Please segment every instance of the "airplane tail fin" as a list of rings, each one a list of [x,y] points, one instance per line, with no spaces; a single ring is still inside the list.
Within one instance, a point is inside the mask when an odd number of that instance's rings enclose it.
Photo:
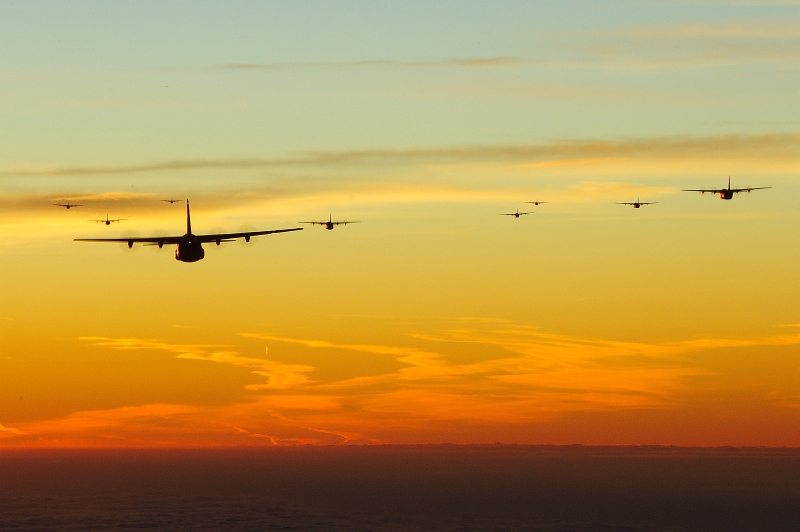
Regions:
[[[187,198],[187,231],[186,229],[187,234],[191,234],[192,232],[191,226],[190,211],[189,201]]]
[[[728,184],[728,190],[732,189],[731,188],[730,176],[729,175]]]

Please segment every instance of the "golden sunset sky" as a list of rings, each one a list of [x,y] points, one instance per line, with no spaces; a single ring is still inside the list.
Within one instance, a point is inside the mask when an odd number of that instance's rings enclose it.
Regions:
[[[800,446],[800,6],[795,2],[583,2],[2,2],[0,15],[0,447],[137,447],[389,443],[466,443],[728,445]],[[185,205],[160,202],[164,198],[190,198],[194,233],[295,227],[304,220],[360,220],[359,224],[258,237],[249,244],[206,245],[206,259],[192,264],[178,263],[169,249],[72,242],[76,239],[184,233]],[[680,189],[724,187],[730,175],[732,187],[773,187],[725,200]],[[107,216],[127,220],[108,227],[86,221]],[[637,209],[615,204],[639,199],[658,203]],[[70,211],[51,205],[63,199],[85,204]],[[536,212],[518,219],[497,215],[518,209]]]

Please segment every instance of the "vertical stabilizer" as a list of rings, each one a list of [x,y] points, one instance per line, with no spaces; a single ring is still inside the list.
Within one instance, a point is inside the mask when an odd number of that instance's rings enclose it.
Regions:
[[[188,198],[186,202],[187,204],[187,225],[186,234],[192,234],[191,224],[190,213],[190,207]]]
[[[728,186],[728,190],[731,190],[730,176],[729,175]]]

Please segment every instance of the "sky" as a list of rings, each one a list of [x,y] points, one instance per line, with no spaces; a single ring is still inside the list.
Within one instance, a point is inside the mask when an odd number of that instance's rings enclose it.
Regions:
[[[0,1],[0,442],[0,448],[241,446],[442,443],[800,446],[800,7],[797,2],[734,1],[675,2],[30,2]],[[183,234],[185,206],[157,200],[190,198],[194,233],[298,227],[298,222],[329,218],[361,222],[331,230],[305,225],[305,230],[206,247],[206,259],[190,264],[174,261],[173,249],[76,242],[72,239]],[[730,177],[732,187],[771,187],[726,200],[681,189],[722,188]],[[87,221],[108,216],[126,220],[107,227]],[[640,200],[658,203],[636,209],[616,203]],[[67,210],[52,205],[66,199],[85,206]],[[498,215],[520,209],[535,213],[517,218]]]

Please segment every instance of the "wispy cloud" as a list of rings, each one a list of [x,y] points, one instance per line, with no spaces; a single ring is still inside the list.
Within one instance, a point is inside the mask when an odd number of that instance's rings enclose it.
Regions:
[[[530,163],[571,164],[601,160],[694,158],[734,156],[800,158],[800,134],[787,133],[762,135],[722,135],[710,137],[684,137],[641,139],[622,141],[569,141],[537,144],[413,149],[383,149],[330,152],[302,152],[290,157],[270,159],[255,158],[241,159],[211,159],[177,160],[145,164],[110,166],[45,167],[25,166],[0,168],[0,176],[80,176],[130,174],[218,169],[289,168],[295,167],[322,168],[340,167],[345,168],[361,167],[365,168],[445,163],[505,162],[520,164]]]
[[[713,379],[714,394],[719,394],[727,382],[717,371],[700,363],[703,353],[721,349],[800,345],[800,333],[750,338],[704,338],[660,343],[632,342],[557,334],[503,320],[457,320],[461,328],[409,335],[403,345],[340,342],[257,333],[243,335],[269,343],[288,343],[316,350],[337,350],[343,353],[327,359],[338,364],[348,351],[396,359],[403,367],[377,375],[359,375],[343,379],[302,380],[311,366],[282,364],[240,355],[219,345],[166,343],[160,340],[85,338],[91,344],[118,349],[154,349],[177,354],[181,359],[210,361],[262,372],[275,379],[272,393],[254,393],[249,401],[225,405],[195,405],[155,404],[78,412],[56,419],[19,423],[12,429],[0,426],[3,445],[52,446],[114,446],[285,445],[441,441],[475,441],[482,427],[491,426],[494,441],[499,433],[510,435],[511,441],[528,441],[524,434],[571,414],[638,412],[652,409],[679,411],[695,398],[702,383]],[[772,390],[762,400],[793,415],[797,408],[797,389]],[[468,362],[460,355],[470,343]]]
[[[241,356],[238,352],[218,349],[227,346],[199,344],[171,344],[157,340],[126,338],[80,337],[81,340],[87,341],[94,345],[120,350],[159,350],[177,354],[177,358],[220,363],[251,369],[251,373],[267,378],[267,383],[248,385],[244,387],[249,390],[284,389],[305,384],[311,381],[306,374],[316,370],[312,366],[296,364],[289,364],[267,359]]]
[[[26,434],[22,431],[14,428],[6,427],[1,424],[0,425],[0,434],[5,433],[15,435],[23,435]]]
[[[219,70],[269,70],[292,69],[360,69],[383,68],[484,68],[517,66],[530,63],[524,59],[515,57],[489,57],[487,58],[458,58],[435,61],[418,61],[387,59],[383,59],[352,61],[329,61],[295,62],[249,63],[234,63],[219,65],[212,68]]]
[[[569,46],[577,53],[576,59],[591,57],[595,67],[605,67],[648,70],[660,68],[692,68],[716,66],[773,63],[794,63],[800,58],[800,25],[790,20],[733,20],[717,23],[697,23],[627,27],[584,33],[576,37]],[[583,63],[587,68],[591,63]]]

